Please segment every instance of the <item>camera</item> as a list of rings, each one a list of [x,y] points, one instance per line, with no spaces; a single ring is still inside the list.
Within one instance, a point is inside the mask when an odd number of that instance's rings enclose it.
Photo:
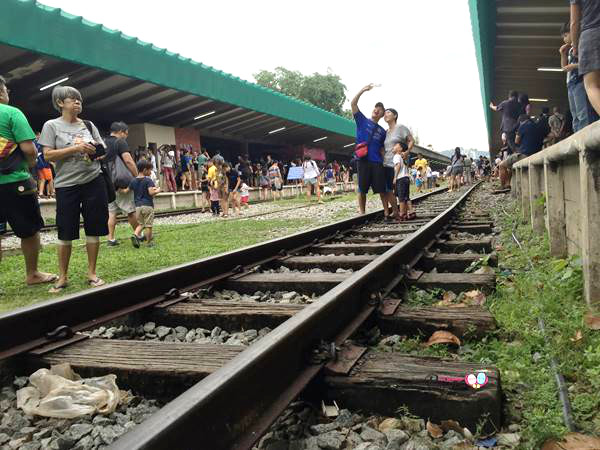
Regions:
[[[103,145],[101,144],[93,143],[89,143],[95,147],[95,149],[96,153],[92,155],[89,155],[90,159],[93,160],[106,155],[106,151]]]

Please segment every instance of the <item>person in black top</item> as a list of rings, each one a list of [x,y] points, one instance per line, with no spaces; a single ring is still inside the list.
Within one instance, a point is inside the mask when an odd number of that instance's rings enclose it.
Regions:
[[[490,108],[495,111],[502,111],[502,116],[501,133],[506,133],[508,144],[513,151],[516,150],[515,141],[516,130],[518,125],[517,120],[521,112],[523,107],[518,100],[518,91],[510,91],[508,98],[496,106],[493,102],[490,102]]]
[[[127,190],[128,185],[121,185],[125,182],[129,183],[132,179],[138,175],[137,169],[126,140],[128,136],[128,126],[123,122],[115,122],[111,124],[110,132],[110,136],[105,139],[105,143],[107,147],[106,154],[103,162],[108,169],[116,189],[116,199],[108,205],[109,214],[108,225],[108,246],[115,246],[119,244],[115,237],[115,231],[117,220],[117,215],[121,212],[127,216],[130,225],[133,232],[138,224],[136,218],[136,208],[134,202],[133,193]],[[122,162],[130,173],[130,177],[121,181],[121,177],[117,177],[117,164],[121,164]],[[120,161],[116,161],[118,157]]]
[[[238,170],[226,164],[225,169],[228,179],[228,197],[229,201],[231,201],[234,212],[237,210],[237,215],[241,215],[239,193],[239,188],[241,185],[241,179],[240,174]]]
[[[205,210],[205,203],[210,208],[210,199],[209,184],[207,176],[207,165],[205,164],[200,167],[199,171],[199,175],[200,179],[199,180],[200,189],[202,194],[201,197],[203,199],[202,206],[202,212],[206,211]]]

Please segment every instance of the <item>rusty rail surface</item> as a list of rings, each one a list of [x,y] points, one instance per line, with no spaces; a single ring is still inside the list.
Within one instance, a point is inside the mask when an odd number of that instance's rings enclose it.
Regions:
[[[165,407],[109,447],[114,450],[130,450],[174,448],[231,449],[249,449],[285,408],[320,371],[324,363],[310,363],[308,356],[320,341],[340,344],[352,334],[377,306],[372,304],[370,294],[380,289],[403,270],[403,266],[415,258],[416,254],[439,235],[471,192],[477,186],[473,186],[451,206],[427,224],[340,284],[320,297],[318,301],[308,306],[222,367],[169,403]]]

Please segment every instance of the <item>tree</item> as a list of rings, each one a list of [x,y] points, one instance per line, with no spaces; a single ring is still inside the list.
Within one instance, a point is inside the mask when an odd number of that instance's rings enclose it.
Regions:
[[[325,75],[317,73],[308,76],[304,75],[298,71],[289,70],[283,67],[278,67],[273,71],[262,70],[254,75],[256,82],[261,85],[290,96],[307,102],[326,110],[339,115],[344,115],[343,105],[346,100],[346,87],[341,81],[340,77],[329,70]]]
[[[408,126],[410,132],[414,139],[416,145],[418,145],[420,143],[420,139],[418,133],[418,131],[410,126]]]

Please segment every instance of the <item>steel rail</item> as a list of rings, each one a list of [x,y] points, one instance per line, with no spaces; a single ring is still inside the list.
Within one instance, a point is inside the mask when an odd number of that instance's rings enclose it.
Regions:
[[[407,238],[390,249],[375,260],[323,295],[314,303],[306,307],[216,371],[176,398],[147,420],[108,447],[113,450],[130,450],[180,448],[223,449],[249,449],[285,408],[320,371],[323,364],[310,364],[308,357],[317,344],[322,341],[341,343],[369,316],[376,306],[370,304],[370,294],[383,286],[401,271],[402,265],[412,260],[416,252],[436,239],[471,192],[476,184],[442,213]]]
[[[70,333],[90,328],[170,299],[168,292],[172,289],[185,289],[228,274],[234,274],[238,266],[251,266],[261,261],[271,258],[281,252],[287,252],[320,240],[331,238],[338,232],[350,229],[375,219],[381,215],[381,210],[372,213],[355,217],[254,245],[120,281],[23,308],[0,315],[0,360],[55,342],[48,334],[62,327]],[[447,188],[443,188],[416,197],[413,201],[418,202],[432,195],[444,192]]]

